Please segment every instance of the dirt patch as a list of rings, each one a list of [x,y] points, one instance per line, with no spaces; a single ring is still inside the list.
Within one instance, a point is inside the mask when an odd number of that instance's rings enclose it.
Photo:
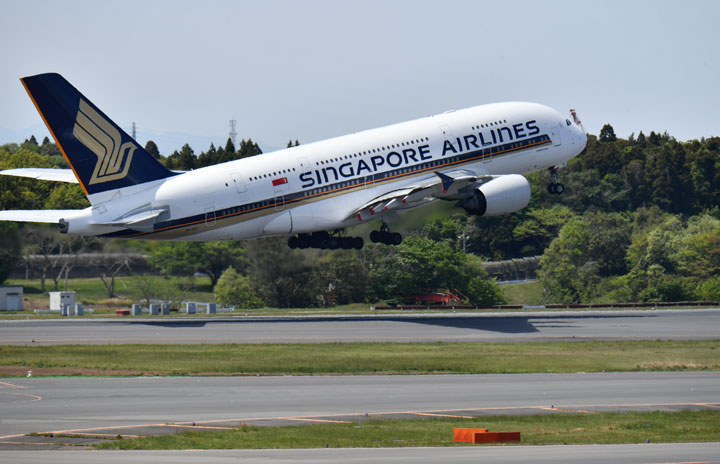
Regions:
[[[50,367],[44,368],[25,366],[4,366],[0,365],[0,377],[28,377],[28,371],[32,371],[32,376],[164,376],[170,374],[166,372],[154,371],[101,369],[95,368],[63,367]]]

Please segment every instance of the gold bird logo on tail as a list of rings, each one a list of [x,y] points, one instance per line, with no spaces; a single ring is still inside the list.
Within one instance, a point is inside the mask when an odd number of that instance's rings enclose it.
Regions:
[[[114,126],[81,98],[73,131],[73,135],[98,157],[89,185],[121,179],[125,177],[129,171],[132,158],[137,146],[130,141],[123,143],[121,134]]]

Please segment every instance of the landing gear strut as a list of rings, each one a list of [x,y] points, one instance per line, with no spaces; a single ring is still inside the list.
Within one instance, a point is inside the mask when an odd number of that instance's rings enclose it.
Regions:
[[[550,194],[562,194],[565,189],[564,184],[557,182],[558,177],[559,177],[558,173],[559,167],[550,167],[549,169],[551,177],[551,182],[548,186],[547,189]]]
[[[362,249],[364,245],[364,241],[362,237],[348,237],[336,235],[332,235],[325,231],[320,232],[315,232],[311,234],[301,234],[289,237],[287,243],[289,248],[294,249],[298,248],[301,249],[311,248],[324,249],[354,249],[358,250]]]
[[[390,232],[386,223],[383,223],[381,227],[380,231],[371,231],[370,238],[373,243],[382,243],[388,245],[400,245],[403,239],[401,233],[392,233]]]

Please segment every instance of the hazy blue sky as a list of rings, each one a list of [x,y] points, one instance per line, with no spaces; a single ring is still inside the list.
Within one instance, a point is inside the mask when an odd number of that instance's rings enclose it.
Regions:
[[[575,107],[589,132],[597,134],[604,123],[611,123],[619,136],[627,137],[631,132],[667,131],[680,140],[720,135],[720,26],[720,2],[710,1],[399,1],[112,1],[76,1],[0,0],[0,142],[21,141],[27,133],[48,134],[18,78],[49,71],[59,72],[127,131],[135,120],[140,143],[155,139],[165,155],[188,140],[196,151],[206,150],[211,140],[224,145],[231,117],[237,119],[239,138],[251,137],[266,150],[284,146],[289,138],[308,142],[441,112],[498,101],[519,100],[543,103],[565,113]]]

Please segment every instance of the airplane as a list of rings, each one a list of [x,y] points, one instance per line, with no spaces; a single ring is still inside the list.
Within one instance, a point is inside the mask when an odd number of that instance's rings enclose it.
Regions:
[[[573,109],[571,121],[549,107],[534,103],[512,102],[488,104],[427,117],[184,172],[168,170],[58,73],[45,73],[20,79],[71,169],[20,168],[0,171],[0,174],[79,184],[92,206],[81,210],[36,210],[0,211],[0,220],[58,224],[62,233],[115,238],[184,241],[242,240],[269,236],[288,236],[289,248],[362,249],[365,239],[345,235],[346,228],[380,219],[381,228],[370,233],[371,242],[399,246],[403,236],[388,227],[400,213],[440,200],[452,201],[471,215],[492,216],[515,212],[527,206],[532,189],[523,174],[547,168],[552,173],[548,193],[561,194],[565,187],[557,181],[559,168],[585,148],[587,137]]]

